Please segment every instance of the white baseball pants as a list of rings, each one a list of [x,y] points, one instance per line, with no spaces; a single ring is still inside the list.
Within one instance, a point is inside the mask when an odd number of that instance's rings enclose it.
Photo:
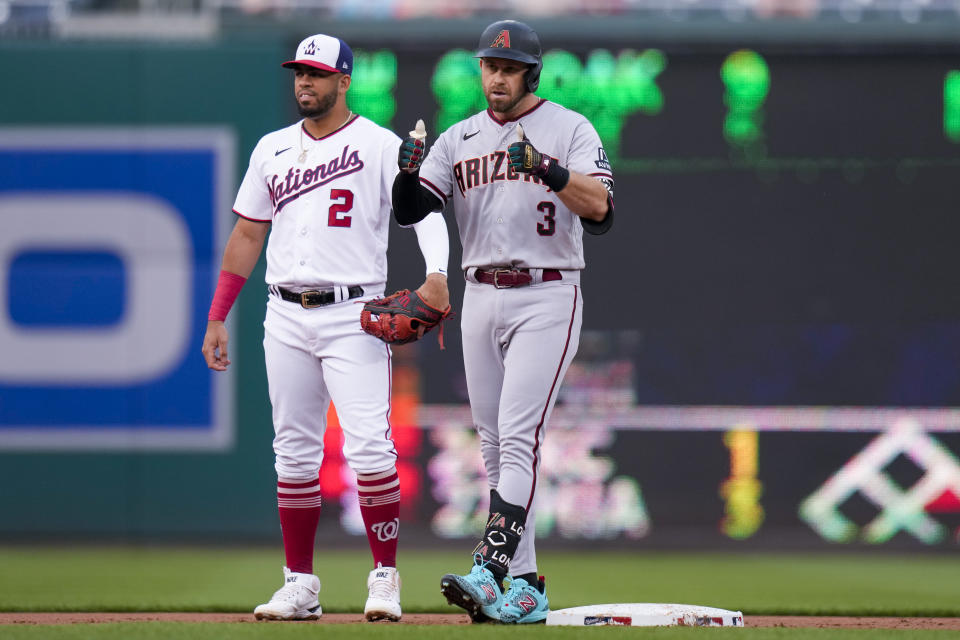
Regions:
[[[323,441],[326,428],[326,414],[332,399],[344,434],[343,455],[350,467],[358,473],[375,473],[395,466],[397,455],[391,436],[389,420],[391,375],[391,355],[389,346],[362,331],[360,324],[361,302],[368,300],[369,296],[311,309],[269,295],[265,321],[264,352],[275,434],[273,445],[276,456],[275,466],[278,477],[288,479],[309,479],[317,476],[323,457]]]

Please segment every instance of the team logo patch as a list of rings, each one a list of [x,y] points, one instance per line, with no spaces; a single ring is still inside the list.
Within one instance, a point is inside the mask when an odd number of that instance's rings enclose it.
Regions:
[[[376,534],[379,541],[384,542],[398,537],[399,523],[398,517],[392,520],[387,522],[374,523],[370,528]]]
[[[510,41],[510,34],[508,30],[502,30],[497,36],[490,46],[492,48],[511,48]]]
[[[305,47],[304,52],[305,55],[314,55],[316,52],[316,47],[315,42],[311,40],[311,42]]]
[[[600,169],[610,171],[611,169],[609,161],[604,149],[601,146],[598,150],[598,157],[594,164]]]

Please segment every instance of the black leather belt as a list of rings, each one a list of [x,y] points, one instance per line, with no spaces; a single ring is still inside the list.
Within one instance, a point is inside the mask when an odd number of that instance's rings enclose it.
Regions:
[[[500,268],[487,270],[476,269],[474,276],[478,282],[492,285],[497,288],[509,288],[530,285],[533,279],[529,269],[525,268],[513,269]],[[562,275],[558,269],[544,269],[542,275],[542,282],[562,280]]]
[[[275,288],[282,299],[286,301],[298,303],[305,308],[312,308],[329,305],[336,302],[336,293],[333,289],[319,290],[309,290],[301,292],[295,292],[276,286]],[[348,299],[356,298],[363,295],[364,291],[362,287],[358,285],[354,285],[347,288]]]

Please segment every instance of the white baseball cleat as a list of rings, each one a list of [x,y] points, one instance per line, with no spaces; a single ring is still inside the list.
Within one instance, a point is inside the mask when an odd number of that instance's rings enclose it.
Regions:
[[[310,574],[292,572],[284,566],[284,585],[274,593],[270,601],[255,608],[254,613],[257,620],[316,620],[323,614],[317,597],[321,584],[317,576]]]
[[[400,603],[400,592],[401,582],[399,574],[396,568],[379,566],[369,573],[367,583],[369,595],[365,605],[364,614],[367,621],[374,621],[384,619],[392,621],[399,621],[402,615]]]

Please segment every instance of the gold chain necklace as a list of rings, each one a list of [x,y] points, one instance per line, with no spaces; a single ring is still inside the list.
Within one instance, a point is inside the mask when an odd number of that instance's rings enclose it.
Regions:
[[[304,127],[302,123],[300,130],[300,148],[301,152],[298,157],[298,163],[305,163],[308,151],[304,144]],[[344,122],[331,133],[335,132],[346,125],[354,115],[350,110]]]

